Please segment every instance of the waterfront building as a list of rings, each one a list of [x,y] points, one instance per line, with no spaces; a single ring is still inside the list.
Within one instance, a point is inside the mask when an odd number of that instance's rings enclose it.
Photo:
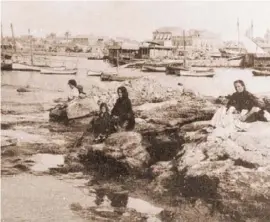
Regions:
[[[202,51],[206,50],[211,51],[215,51],[223,46],[223,44],[219,36],[207,30],[197,30],[195,29],[185,30],[179,27],[163,27],[158,29],[153,32],[153,38],[152,40],[162,46],[169,47],[175,47],[179,50],[184,50],[184,48],[188,51],[196,50],[200,50]]]
[[[139,48],[139,58],[146,59],[157,59],[170,58],[174,56],[174,52],[176,48],[177,47],[171,46],[166,46],[160,45],[155,42],[148,41],[148,42],[142,42]]]

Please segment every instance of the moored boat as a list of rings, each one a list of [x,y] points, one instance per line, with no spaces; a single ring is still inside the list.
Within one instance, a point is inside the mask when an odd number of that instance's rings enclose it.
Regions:
[[[254,74],[252,75],[257,76],[270,76],[270,71],[266,70],[255,70],[251,72]]]
[[[178,73],[182,70],[187,70],[185,67],[181,66],[170,66],[170,65],[166,67],[166,74],[170,74],[175,75],[180,74]]]
[[[49,68],[41,69],[40,72],[42,74],[58,75],[76,75],[77,73],[77,69],[67,69],[64,67],[55,68],[57,67],[53,68]]]
[[[2,57],[1,60],[1,70],[5,70],[8,71],[12,70],[12,63],[11,56],[6,54],[2,54],[1,57]]]
[[[216,74],[213,72],[198,72],[191,70],[187,71],[183,70],[181,70],[179,76],[192,77],[212,77]]]
[[[147,72],[166,72],[166,67],[164,66],[143,66],[142,69],[142,71]]]
[[[1,70],[10,71],[12,70],[12,63],[7,63],[6,61],[2,61],[1,64]]]
[[[13,63],[12,66],[12,70],[19,71],[36,71],[36,72],[40,71],[42,67],[32,65],[17,63]]]
[[[103,71],[99,71],[89,70],[87,72],[87,76],[101,76],[102,72]]]
[[[102,73],[100,77],[101,81],[118,81],[120,82],[130,80],[136,79],[141,77],[127,76],[121,76],[115,73],[110,74],[106,73],[107,74],[103,73]]]

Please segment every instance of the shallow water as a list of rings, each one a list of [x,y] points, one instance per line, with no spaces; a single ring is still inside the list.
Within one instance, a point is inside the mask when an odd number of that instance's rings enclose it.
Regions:
[[[2,187],[1,191],[2,197],[2,222],[23,222],[21,221],[29,222],[58,222],[62,221],[69,222],[83,222],[83,219],[73,213],[70,209],[70,203],[78,202],[83,206],[94,206],[94,201],[95,197],[86,195],[79,189],[74,187],[73,185],[57,179],[51,176],[35,176],[27,174],[21,174],[21,175],[10,177],[2,177]]]
[[[44,154],[36,154],[31,157],[30,160],[34,161],[35,163],[31,168],[32,171],[42,172],[47,171],[51,168],[55,168],[59,166],[64,164],[64,156],[62,155]]]
[[[155,206],[150,203],[145,201],[141,199],[129,197],[128,200],[127,208],[135,209],[137,212],[149,214],[154,215],[158,214],[164,209]]]

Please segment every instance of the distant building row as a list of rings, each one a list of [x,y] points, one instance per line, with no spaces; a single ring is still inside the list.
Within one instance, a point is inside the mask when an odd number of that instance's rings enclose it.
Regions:
[[[166,46],[173,46],[178,48],[182,48],[186,47],[186,49],[203,50],[213,50],[213,51],[221,47],[223,43],[222,42],[219,36],[209,31],[205,30],[193,30],[195,29],[188,30],[184,30],[178,27],[163,27],[158,29],[153,32],[153,40],[161,45]]]

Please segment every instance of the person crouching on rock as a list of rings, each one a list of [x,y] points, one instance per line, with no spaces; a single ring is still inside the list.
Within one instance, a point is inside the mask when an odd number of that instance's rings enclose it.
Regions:
[[[108,107],[106,103],[101,103],[100,108],[100,110],[98,118],[92,122],[92,126],[93,132],[95,137],[94,142],[99,143],[104,141],[108,136],[110,132],[110,116]]]
[[[118,131],[120,129],[129,130],[133,130],[135,126],[135,119],[134,114],[132,109],[132,105],[130,99],[129,100],[127,89],[124,87],[120,87],[117,89],[118,97],[119,97],[116,102],[113,108],[111,113],[112,119],[112,126],[114,131]]]
[[[231,124],[227,121],[231,119],[226,117],[231,116],[235,113],[237,117],[238,116],[240,121],[245,122],[263,121],[267,121],[266,115],[269,115],[268,112],[263,109],[263,107],[255,96],[246,90],[246,88],[245,84],[242,80],[238,80],[234,82],[234,86],[236,91],[237,92],[233,93],[228,102],[226,107],[221,108],[217,111],[212,119],[212,121],[211,125],[215,127],[219,126],[223,126],[223,127],[229,124]]]
[[[69,88],[70,86],[70,91],[68,97],[68,101],[70,101],[79,97],[79,91],[77,87],[77,83],[76,80],[72,79],[71,78],[68,82]]]

